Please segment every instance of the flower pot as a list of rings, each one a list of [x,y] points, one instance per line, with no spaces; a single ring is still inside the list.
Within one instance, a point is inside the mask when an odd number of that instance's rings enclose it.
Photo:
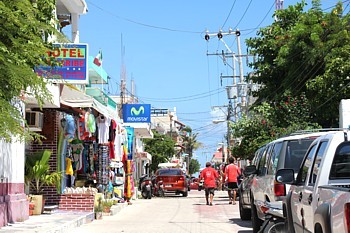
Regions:
[[[101,212],[95,212],[95,219],[97,220],[101,220],[103,215],[103,213]]]
[[[35,215],[39,215],[42,214],[44,207],[44,200],[43,195],[32,195],[31,199],[34,204],[33,214]]]

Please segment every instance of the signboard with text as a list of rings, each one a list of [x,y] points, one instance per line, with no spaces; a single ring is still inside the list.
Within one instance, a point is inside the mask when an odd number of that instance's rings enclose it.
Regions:
[[[126,123],[150,123],[151,121],[151,113],[150,115],[151,105],[149,104],[123,104],[123,121]]]
[[[60,64],[60,66],[53,67],[49,66],[41,66],[36,68],[35,72],[39,75],[59,83],[84,84],[88,84],[88,44],[72,44],[54,44],[55,49],[51,51],[47,51],[47,55],[50,57],[54,57]]]

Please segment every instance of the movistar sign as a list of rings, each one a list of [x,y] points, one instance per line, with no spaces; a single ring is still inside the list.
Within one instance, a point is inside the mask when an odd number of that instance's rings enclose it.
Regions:
[[[124,122],[135,123],[149,123],[151,122],[151,118],[150,113],[151,105],[149,104],[124,104],[123,107],[123,120]]]

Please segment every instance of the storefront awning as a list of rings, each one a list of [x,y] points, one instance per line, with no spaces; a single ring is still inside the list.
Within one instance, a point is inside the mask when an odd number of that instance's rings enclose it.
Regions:
[[[123,123],[123,126],[128,126],[134,128],[134,131],[135,137],[140,138],[153,138],[153,132],[152,132],[150,123]]]
[[[151,154],[150,154],[147,152],[136,152],[135,157],[142,160],[152,161],[152,158]]]
[[[93,59],[94,61],[94,57],[90,56],[89,57],[89,80],[90,84],[107,84],[108,82],[108,77],[107,73],[103,68],[102,66],[98,66],[94,64]]]
[[[75,108],[93,108],[100,113],[110,118],[115,120],[118,118],[117,111],[109,108],[100,103],[92,97],[88,95],[77,89],[64,85],[61,94],[61,98],[60,100],[62,104]]]
[[[46,85],[47,88],[50,93],[51,93],[52,97],[52,101],[46,100],[44,102],[42,107],[45,108],[59,108],[60,106],[60,97],[59,88],[58,84],[53,84],[48,82]],[[26,92],[25,98],[26,108],[39,108],[39,105],[37,100],[31,93],[30,95],[31,91],[29,87],[26,91]]]

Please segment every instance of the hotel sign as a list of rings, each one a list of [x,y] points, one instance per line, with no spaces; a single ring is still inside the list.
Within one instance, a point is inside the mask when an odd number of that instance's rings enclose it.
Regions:
[[[54,49],[51,51],[47,51],[47,56],[55,58],[61,65],[56,67],[46,66],[41,66],[36,68],[35,70],[37,74],[51,80],[53,80],[58,83],[84,84],[88,84],[88,44],[72,44],[54,44]]]

